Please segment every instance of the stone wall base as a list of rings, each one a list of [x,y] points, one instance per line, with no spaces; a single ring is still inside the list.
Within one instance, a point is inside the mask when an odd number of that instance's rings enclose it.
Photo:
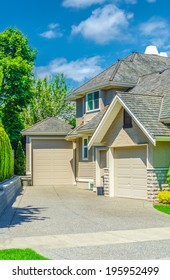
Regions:
[[[104,192],[104,196],[110,196],[109,185],[109,168],[104,168],[104,175],[103,180]]]
[[[160,190],[162,190],[169,189],[167,184],[166,183],[166,179],[168,168],[153,168],[147,170],[147,187],[146,185],[147,193],[147,200],[152,201],[157,201],[158,199],[158,194]],[[109,196],[110,193],[109,188],[109,168],[104,168],[104,181],[103,179],[104,185],[104,194],[105,196]]]
[[[9,180],[7,180],[1,183],[0,186],[0,216],[8,206],[12,205],[15,200],[18,193],[21,189],[21,181],[19,177],[17,176]]]
[[[148,200],[153,201],[157,201],[158,199],[158,194],[160,190],[169,189],[167,184],[166,183],[166,179],[168,168],[155,168],[153,169],[148,169],[147,172],[147,196]]]

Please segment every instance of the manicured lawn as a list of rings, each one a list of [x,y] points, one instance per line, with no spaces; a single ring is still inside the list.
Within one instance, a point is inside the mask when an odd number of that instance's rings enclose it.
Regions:
[[[6,250],[0,250],[0,260],[48,260],[48,259],[40,255],[34,251],[30,249],[10,249]]]
[[[158,205],[154,205],[154,208],[158,210],[159,211],[163,212],[170,215],[170,205],[162,205],[156,204]]]

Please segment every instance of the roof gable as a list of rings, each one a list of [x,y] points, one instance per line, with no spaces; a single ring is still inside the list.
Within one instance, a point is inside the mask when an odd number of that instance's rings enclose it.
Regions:
[[[144,95],[140,94],[138,95],[127,92],[125,93],[118,93],[113,100],[108,109],[101,122],[97,128],[89,143],[89,149],[92,145],[101,143],[103,138],[106,133],[122,107],[128,112],[139,127],[151,142],[155,145],[156,141],[156,137],[165,136],[170,138],[170,129],[164,124],[159,121],[159,114],[160,108],[162,101],[162,96]]]

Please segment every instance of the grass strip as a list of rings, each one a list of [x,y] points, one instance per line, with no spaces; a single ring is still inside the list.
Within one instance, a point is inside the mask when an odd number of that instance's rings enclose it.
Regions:
[[[42,256],[36,252],[31,249],[7,249],[3,250],[0,250],[0,260],[47,260],[49,259],[43,256]]]
[[[153,206],[155,207],[153,208],[157,209],[157,210],[170,215],[170,205],[160,205],[158,204]]]

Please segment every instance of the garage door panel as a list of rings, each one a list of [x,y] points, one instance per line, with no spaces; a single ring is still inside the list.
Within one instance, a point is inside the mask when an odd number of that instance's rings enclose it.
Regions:
[[[46,147],[45,144],[45,140],[44,142],[40,144],[40,149],[37,147],[39,147],[37,143],[33,145],[34,149],[33,150],[33,184],[36,185],[52,185],[73,184],[73,171],[71,163],[72,163],[73,159],[73,151],[70,147],[70,143],[68,143],[68,150],[67,148],[66,150],[67,145],[67,142],[64,140],[66,143],[62,143],[61,140],[60,139],[59,143],[54,143],[58,141],[51,141],[51,147],[50,145],[50,141],[48,141]],[[62,147],[62,149],[60,149],[60,142]]]
[[[146,147],[132,147],[128,148],[116,148],[115,151],[115,168],[114,172],[115,176],[115,195],[118,196],[136,198],[141,198],[146,199],[147,195],[146,178],[147,178],[146,169]]]

